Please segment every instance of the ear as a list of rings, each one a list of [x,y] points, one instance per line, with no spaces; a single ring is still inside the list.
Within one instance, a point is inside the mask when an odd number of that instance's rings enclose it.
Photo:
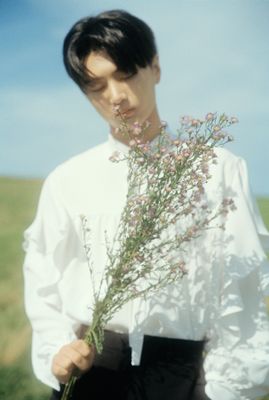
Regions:
[[[159,60],[159,56],[156,54],[153,59],[152,64],[151,63],[152,70],[155,76],[155,82],[158,83],[159,83],[161,75],[161,70]]]

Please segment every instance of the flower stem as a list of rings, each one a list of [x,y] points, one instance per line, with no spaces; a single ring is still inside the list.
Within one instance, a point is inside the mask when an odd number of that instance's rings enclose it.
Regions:
[[[65,387],[64,391],[61,397],[61,400],[70,400],[72,397],[73,390],[77,379],[77,377],[73,376],[69,379],[69,380]]]

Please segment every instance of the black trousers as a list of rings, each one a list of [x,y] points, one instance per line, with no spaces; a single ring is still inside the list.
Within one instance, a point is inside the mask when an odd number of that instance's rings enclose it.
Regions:
[[[202,370],[202,364],[204,341],[191,341],[187,340],[163,338],[145,335],[143,345],[140,366],[131,366],[131,350],[128,343],[128,336],[107,331],[105,337],[104,350],[101,356],[97,357],[93,367],[85,374],[78,379],[73,393],[72,400],[108,400],[112,399],[125,400],[209,400],[204,391],[204,380]],[[62,385],[60,393],[54,390],[50,400],[59,400],[64,389]]]

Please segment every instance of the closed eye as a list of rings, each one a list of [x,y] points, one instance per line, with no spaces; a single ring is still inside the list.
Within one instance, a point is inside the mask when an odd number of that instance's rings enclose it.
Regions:
[[[88,86],[89,91],[92,92],[97,92],[102,91],[105,87],[105,83],[100,81],[91,81],[89,85]]]
[[[123,81],[128,80],[135,76],[137,74],[132,72],[128,73],[122,72],[118,72],[116,76],[116,79],[120,80],[118,81]]]
[[[94,93],[100,92],[105,89],[106,85],[106,82],[101,79],[93,79],[89,82],[88,87],[89,92]],[[122,82],[132,79],[136,74],[136,72],[126,73],[121,71],[117,71],[114,75],[114,79],[118,81],[124,81]]]

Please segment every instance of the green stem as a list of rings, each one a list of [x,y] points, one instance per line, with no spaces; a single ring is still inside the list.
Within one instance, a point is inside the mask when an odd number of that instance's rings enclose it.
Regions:
[[[68,382],[65,386],[64,391],[61,397],[61,400],[70,400],[72,397],[73,390],[77,379],[77,377],[73,376],[72,375]]]
[[[72,399],[72,395],[77,378],[76,376],[71,376],[68,382],[65,386],[64,391],[61,397],[61,400],[70,400]],[[98,334],[99,332],[96,334],[93,327],[89,327],[84,337],[85,342],[90,346],[94,344],[98,346],[98,343],[100,346],[100,338]],[[96,322],[95,327],[98,323],[96,320]],[[97,343],[93,342],[97,341]]]

